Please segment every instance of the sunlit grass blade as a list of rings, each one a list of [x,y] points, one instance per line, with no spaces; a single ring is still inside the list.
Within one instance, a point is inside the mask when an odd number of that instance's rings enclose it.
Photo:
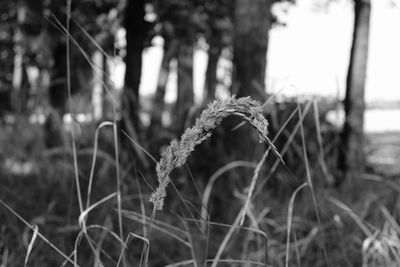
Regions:
[[[90,206],[82,212],[79,216],[78,222],[82,229],[86,232],[86,219],[90,211],[91,211],[98,206],[109,200],[117,195],[117,193],[113,193],[103,198]]]
[[[106,126],[112,126],[113,124],[114,123],[110,122],[105,121],[107,122],[102,122],[96,129],[95,134],[95,138],[93,152],[92,164],[91,166],[89,180],[88,188],[87,197],[86,209],[88,209],[90,205],[90,200],[92,187],[94,174],[96,164],[96,160],[98,151],[98,138],[100,129]]]
[[[35,242],[38,235],[38,233],[39,229],[37,225],[33,225],[34,230],[33,231],[33,235],[32,235],[30,243],[29,243],[25,259],[24,265],[27,266],[28,260],[33,248],[33,246]]]

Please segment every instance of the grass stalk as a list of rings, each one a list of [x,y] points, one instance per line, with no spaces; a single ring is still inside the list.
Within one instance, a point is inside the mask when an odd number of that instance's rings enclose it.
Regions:
[[[70,51],[70,39],[69,35],[66,35],[66,51],[67,85],[69,105],[69,109],[71,116],[73,119],[73,125],[71,133],[72,137],[73,164],[74,167],[75,181],[77,193],[80,212],[83,213],[83,205],[80,187],[79,172],[77,157],[76,139],[75,120],[72,105],[71,81],[71,74]],[[66,32],[70,32],[71,7],[72,0],[67,0],[67,7],[66,28]]]
[[[79,265],[74,263],[68,256],[52,243],[42,234],[37,230],[37,236],[39,237],[54,250],[60,255],[68,262],[74,265],[74,267],[79,267]],[[0,198],[0,203],[16,217],[22,222],[29,228],[33,231],[35,232],[36,231],[35,226],[34,226],[29,223],[21,216],[8,205],[2,200]]]
[[[309,184],[306,183],[304,183],[296,189],[292,195],[290,200],[288,208],[287,227],[286,245],[285,260],[285,267],[289,267],[290,251],[290,241],[291,229],[293,214],[293,210],[295,198],[298,193],[299,192],[305,187]]]
[[[308,184],[310,188],[313,203],[317,220],[320,229],[322,241],[322,248],[325,262],[326,266],[330,266],[328,258],[327,250],[326,250],[324,233],[322,227],[319,209],[313,184],[311,177],[311,174],[308,159],[305,137],[303,124],[301,121],[300,126],[300,131],[302,143],[303,156],[306,169],[306,176]],[[299,118],[301,119],[303,117],[301,108],[299,102],[298,103],[297,101]]]

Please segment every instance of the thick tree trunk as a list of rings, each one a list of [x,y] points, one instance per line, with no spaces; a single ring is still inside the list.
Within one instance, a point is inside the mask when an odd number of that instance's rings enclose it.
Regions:
[[[364,98],[365,84],[367,73],[368,45],[369,41],[370,7],[370,0],[355,0],[354,7],[355,14],[353,38],[346,88],[346,95],[344,103],[346,118],[341,138],[343,146],[339,158],[339,168],[343,171],[342,176],[338,181],[338,184],[342,183],[343,179],[352,183],[361,176],[364,168],[365,155],[363,150],[364,144],[364,136],[363,132],[365,103]]]
[[[50,79],[49,94],[49,102],[52,108],[58,111],[61,117],[65,113],[68,94],[67,93],[66,63],[66,50],[65,43],[60,42],[55,48],[53,54],[54,63],[51,69]]]
[[[162,126],[162,115],[164,111],[165,107],[164,99],[166,90],[166,86],[168,81],[168,77],[170,72],[170,63],[172,58],[176,57],[178,42],[177,40],[172,40],[165,44],[164,48],[164,52],[159,73],[158,82],[156,92],[153,101],[153,105],[151,117],[151,129],[154,130]]]
[[[210,41],[209,45],[208,56],[208,61],[207,65],[205,81],[204,96],[203,102],[205,103],[209,103],[210,102],[215,98],[216,88],[218,84],[217,77],[217,67],[219,59],[221,52],[221,46],[217,43]]]
[[[145,13],[144,6],[144,0],[128,0],[125,12],[126,45],[126,51],[125,62],[126,66],[125,81],[125,87],[122,99],[123,101],[122,106],[124,118],[124,126],[132,125],[137,132],[140,126],[139,117],[139,88],[141,76],[142,60],[142,54],[144,46],[144,42],[146,31],[144,17]]]
[[[233,60],[235,68],[234,75],[234,85],[237,89],[233,91],[239,96],[250,96],[259,101],[265,101],[266,95],[265,86],[266,57],[268,46],[268,33],[271,25],[270,12],[271,0],[236,0],[235,11],[234,56]]]
[[[232,93],[239,97],[248,96],[263,103],[266,99],[265,84],[266,59],[268,44],[268,33],[270,26],[270,0],[236,0],[235,5],[235,12],[234,53],[233,61],[234,65],[234,72],[232,88]],[[235,155],[236,159],[252,161],[259,160],[264,152],[264,146],[257,144],[258,137],[254,130],[247,125],[239,128],[232,132],[231,129],[239,124],[241,120],[236,118],[232,118],[228,121],[227,128],[227,134],[226,138],[227,144],[233,150],[231,154]],[[241,175],[246,177],[251,174],[246,170]]]
[[[194,103],[193,80],[193,49],[192,45],[184,42],[180,42],[178,50],[178,58],[177,56],[178,66],[177,99],[175,107],[175,125],[177,133],[181,133],[181,131],[185,128],[185,124],[188,118],[189,112]]]
[[[54,63],[50,72],[50,84],[48,88],[48,96],[50,107],[51,108],[45,123],[45,141],[48,148],[62,146],[66,146],[66,141],[65,134],[63,130],[63,116],[66,111],[67,96],[68,98],[67,89],[66,66],[66,48],[65,43],[60,42],[56,46],[53,52]]]

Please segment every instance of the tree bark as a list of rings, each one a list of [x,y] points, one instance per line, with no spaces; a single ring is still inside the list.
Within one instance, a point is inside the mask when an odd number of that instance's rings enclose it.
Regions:
[[[342,177],[337,180],[338,186],[345,180],[352,180],[351,183],[360,177],[364,169],[365,157],[363,149],[364,145],[364,132],[363,134],[365,104],[364,100],[365,84],[367,73],[367,68],[369,35],[370,13],[370,0],[355,0],[354,5],[354,13],[355,11],[353,38],[346,87],[346,96],[344,102],[344,107],[346,116],[344,126],[341,137],[343,148],[339,154],[339,169],[343,172]]]
[[[208,103],[212,101],[215,97],[216,92],[216,88],[218,84],[217,77],[217,68],[219,59],[221,52],[221,46],[220,44],[216,42],[210,41],[209,45],[208,56],[208,61],[207,65],[205,81],[204,96],[204,103]]]
[[[270,12],[271,0],[236,0],[235,5],[235,15],[234,20],[235,26],[234,31],[234,56],[233,60],[234,66],[233,82],[231,91],[239,97],[248,96],[263,103],[266,99],[265,84],[266,59],[268,44],[268,32],[271,24],[270,17]],[[233,150],[229,153],[235,156],[236,159],[252,161],[259,160],[264,152],[264,145],[257,145],[258,136],[253,129],[247,125],[239,128],[232,132],[231,129],[237,126],[242,120],[234,117],[227,121],[225,128],[227,133],[226,136],[228,151]],[[246,177],[251,174],[246,170],[240,175]]]
[[[168,77],[170,72],[170,63],[173,58],[176,57],[177,52],[178,40],[171,40],[165,42],[164,48],[164,52],[159,73],[158,82],[156,92],[153,101],[153,105],[151,117],[151,129],[155,130],[156,129],[162,126],[162,115],[165,108],[164,97],[165,97],[166,87],[168,81]]]
[[[54,63],[51,69],[50,79],[49,94],[49,102],[52,108],[55,108],[61,117],[65,113],[68,94],[67,93],[66,63],[66,50],[65,43],[59,42],[56,46],[54,50],[53,55]]]
[[[139,88],[141,76],[142,62],[142,54],[144,46],[144,42],[146,31],[146,26],[144,18],[145,14],[144,6],[145,0],[128,0],[125,12],[126,45],[126,51],[125,62],[126,66],[125,81],[125,86],[122,99],[123,99],[122,107],[124,116],[124,125],[132,125],[137,132],[140,126],[139,119]]]
[[[66,146],[67,142],[66,141],[65,133],[63,129],[63,115],[65,114],[68,95],[67,92],[66,63],[66,47],[64,42],[59,42],[53,51],[53,59],[54,61],[50,73],[50,83],[48,89],[48,96],[50,107],[50,111],[46,119],[46,122],[44,126],[45,130],[45,143],[48,148]]]
[[[239,96],[250,96],[255,99],[261,101],[265,101],[266,97],[265,88],[266,55],[267,55],[269,31],[271,24],[271,20],[270,9],[272,2],[271,0],[236,0],[235,11],[234,55],[233,62],[235,67],[234,74],[234,84],[236,87],[233,91]]]
[[[177,59],[178,65],[177,99],[175,107],[175,125],[177,133],[181,133],[181,131],[185,128],[185,124],[188,117],[189,112],[194,103],[193,80],[193,46],[186,42],[180,42],[178,50],[178,55]]]

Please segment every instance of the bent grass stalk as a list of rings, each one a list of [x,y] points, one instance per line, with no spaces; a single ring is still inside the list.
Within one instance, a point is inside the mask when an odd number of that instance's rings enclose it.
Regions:
[[[150,235],[153,222],[157,211],[163,209],[167,186],[171,183],[170,174],[173,169],[183,166],[185,164],[190,153],[194,151],[196,146],[202,143],[212,135],[212,130],[221,124],[223,119],[231,115],[236,115],[241,117],[257,130],[261,142],[264,141],[270,146],[275,154],[282,160],[281,157],[268,137],[268,121],[263,115],[263,108],[261,104],[249,97],[237,98],[233,96],[223,100],[216,100],[208,105],[207,109],[203,111],[193,127],[187,129],[183,134],[179,140],[175,139],[162,151],[160,160],[157,164],[156,169],[158,180],[158,186],[155,191],[151,194],[150,201],[153,205],[153,209],[149,225],[148,236]],[[238,223],[240,218],[240,213],[235,222]]]
[[[98,149],[98,140],[99,132],[102,127],[109,126],[113,126],[113,123],[112,123],[108,121],[104,121],[106,122],[102,122],[96,129],[95,134],[95,139],[93,153],[91,169],[90,168],[89,183],[88,187],[87,198],[86,209],[88,209],[90,205],[91,192],[92,188],[93,180],[94,176],[94,172],[96,164],[96,161]]]
[[[299,192],[305,187],[309,184],[305,183],[304,183],[296,189],[292,195],[290,200],[288,208],[287,227],[286,245],[285,258],[285,267],[289,267],[290,245],[290,239],[291,229],[293,214],[293,210],[295,198],[298,193]]]
[[[265,141],[279,155],[272,143],[267,136],[268,132],[268,122],[262,113],[262,107],[258,102],[253,100],[249,97],[238,98],[230,97],[224,100],[217,100],[209,104],[208,108],[202,112],[201,116],[197,119],[194,126],[185,130],[180,140],[174,139],[161,153],[161,158],[157,165],[156,169],[158,180],[158,186],[151,196],[150,201],[153,205],[154,210],[162,210],[164,205],[164,200],[166,196],[166,189],[171,180],[169,176],[173,169],[180,167],[185,163],[190,153],[194,151],[195,147],[203,142],[212,135],[211,131],[221,124],[223,119],[230,115],[237,115],[243,118],[253,126],[257,131],[261,141]]]

